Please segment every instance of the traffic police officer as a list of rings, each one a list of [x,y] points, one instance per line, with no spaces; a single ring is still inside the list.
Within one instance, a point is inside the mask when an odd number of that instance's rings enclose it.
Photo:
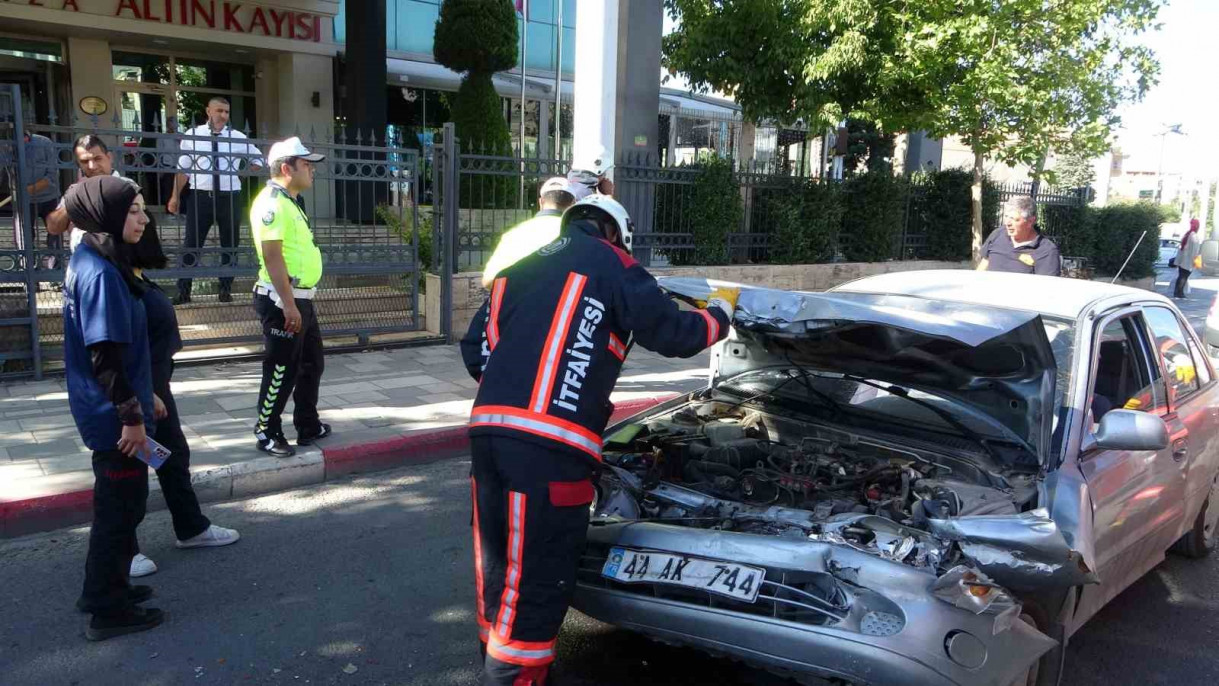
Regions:
[[[1058,247],[1049,239],[1043,236],[1036,228],[1036,204],[1030,196],[1020,196],[1008,200],[1004,207],[1004,228],[995,230],[984,242],[981,249],[982,260],[976,269],[980,270],[1059,276],[1061,272],[1061,261]]]
[[[500,272],[494,279],[490,297],[477,314],[460,346],[468,369],[480,385],[471,415],[472,487],[477,620],[484,654],[483,685],[544,686],[555,655],[556,638],[575,586],[577,562],[584,546],[594,488],[590,478],[601,457],[601,437],[613,408],[610,397],[632,342],[669,357],[690,357],[726,336],[738,293],[734,288],[715,291],[704,309],[682,312],[629,253],[633,228],[623,206],[608,196],[594,195],[574,204],[563,216],[560,237]]]
[[[322,276],[321,252],[315,244],[300,192],[312,188],[315,163],[326,158],[305,148],[297,136],[274,144],[268,156],[272,177],[254,200],[250,213],[252,232],[260,264],[259,278],[255,286],[255,308],[263,327],[265,351],[255,433],[259,449],[277,457],[289,457],[295,453],[282,432],[281,415],[290,395],[294,401],[293,422],[297,432],[297,445],[307,445],[330,434],[330,426],[320,422],[316,407],[323,368],[323,346],[313,299]]]
[[[483,288],[489,288],[499,272],[558,238],[563,212],[575,202],[575,191],[572,184],[564,177],[552,177],[539,188],[539,212],[533,217],[515,226],[504,233],[484,270],[483,279]]]

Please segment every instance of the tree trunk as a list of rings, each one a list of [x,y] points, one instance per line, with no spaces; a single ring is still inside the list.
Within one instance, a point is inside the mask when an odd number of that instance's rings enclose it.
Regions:
[[[984,157],[981,151],[975,150],[974,155],[973,182],[971,190],[972,245],[972,259],[975,266],[981,261],[981,245],[985,239],[982,212],[982,205],[984,170]]]

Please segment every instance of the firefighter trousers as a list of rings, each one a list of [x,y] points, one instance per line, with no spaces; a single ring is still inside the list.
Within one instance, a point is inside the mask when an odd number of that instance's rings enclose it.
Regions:
[[[556,638],[574,591],[578,560],[584,548],[593,493],[591,463],[566,451],[548,448],[536,442],[498,436],[474,436],[471,441],[472,457],[471,478],[477,612],[480,638],[485,655],[482,682],[484,686],[544,686],[555,655]]]
[[[282,436],[281,415],[290,396],[294,401],[293,422],[298,434],[316,433],[320,427],[317,405],[321,378],[324,367],[323,344],[318,321],[312,300],[297,299],[296,304],[302,317],[301,330],[295,333],[285,331],[284,312],[266,294],[255,294],[254,305],[262,324],[265,346],[261,385],[258,400],[258,418],[254,432],[260,440]]]

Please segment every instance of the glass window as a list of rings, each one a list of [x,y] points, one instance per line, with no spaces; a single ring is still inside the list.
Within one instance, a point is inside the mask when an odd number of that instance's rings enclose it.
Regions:
[[[1211,371],[1204,355],[1192,337],[1188,339],[1189,346],[1195,365],[1197,371],[1198,379],[1201,385],[1205,385],[1211,382]]]
[[[554,27],[549,25],[536,23],[531,21],[528,26],[527,65],[528,69],[554,72],[554,54],[556,49]],[[564,48],[569,50],[574,47],[569,44]]]
[[[418,0],[398,0],[395,17],[392,25],[387,15],[387,23],[395,28],[395,33],[387,36],[387,47],[392,50],[423,54],[431,56],[433,49],[433,40],[436,23],[439,17],[439,8],[437,4]]]
[[[247,64],[214,62],[201,60],[176,58],[175,63],[175,73],[179,87],[195,87],[239,91],[251,91],[255,90],[253,66]]]
[[[1149,307],[1143,312],[1155,339],[1154,346],[1163,362],[1170,404],[1174,405],[1199,388],[1198,372],[1186,342],[1188,338],[1184,333],[1180,322],[1172,311],[1162,307]]]
[[[1102,331],[1097,344],[1097,359],[1089,405],[1094,426],[1099,423],[1104,414],[1113,409],[1124,409],[1149,411],[1162,405],[1162,392],[1154,379],[1149,365],[1144,362],[1145,358],[1141,344],[1137,318],[1132,315],[1109,322]]]
[[[123,81],[164,84],[168,85],[170,81],[170,73],[169,58],[164,56],[114,51],[112,55],[112,70],[113,78],[117,81]]]

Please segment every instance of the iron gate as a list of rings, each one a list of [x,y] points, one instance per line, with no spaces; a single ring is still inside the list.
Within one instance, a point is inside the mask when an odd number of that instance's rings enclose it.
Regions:
[[[259,340],[262,332],[251,303],[258,264],[250,233],[249,203],[268,178],[263,156],[274,141],[247,133],[249,149],[214,150],[211,137],[163,131],[146,121],[141,129],[125,128],[117,115],[108,121],[93,117],[69,124],[23,122],[16,85],[0,89],[0,204],[0,283],[0,374],[42,374],[44,361],[62,357],[62,284],[70,255],[66,236],[62,247],[49,247],[45,224],[27,187],[43,172],[31,163],[29,152],[40,144],[53,152],[53,173],[64,191],[81,176],[73,143],[82,136],[93,135],[106,147],[113,171],[138,183],[169,260],[169,267],[149,274],[172,297],[179,293],[180,279],[194,279],[191,301],[176,307],[184,344],[198,346]],[[332,134],[301,136],[307,147],[328,157],[317,166],[313,188],[302,194],[317,245],[322,251],[325,272],[317,297],[319,320],[325,336],[356,336],[362,343],[375,334],[422,330],[421,275],[426,268],[419,252],[428,248],[430,234],[421,241],[419,152],[367,132],[340,129]],[[219,195],[183,190],[177,214],[167,211],[174,175],[201,171],[235,189],[223,204]],[[189,217],[231,212],[237,217],[236,240],[222,240],[221,226],[213,226],[200,246],[187,245]],[[232,279],[231,301],[221,297],[221,279]]]

